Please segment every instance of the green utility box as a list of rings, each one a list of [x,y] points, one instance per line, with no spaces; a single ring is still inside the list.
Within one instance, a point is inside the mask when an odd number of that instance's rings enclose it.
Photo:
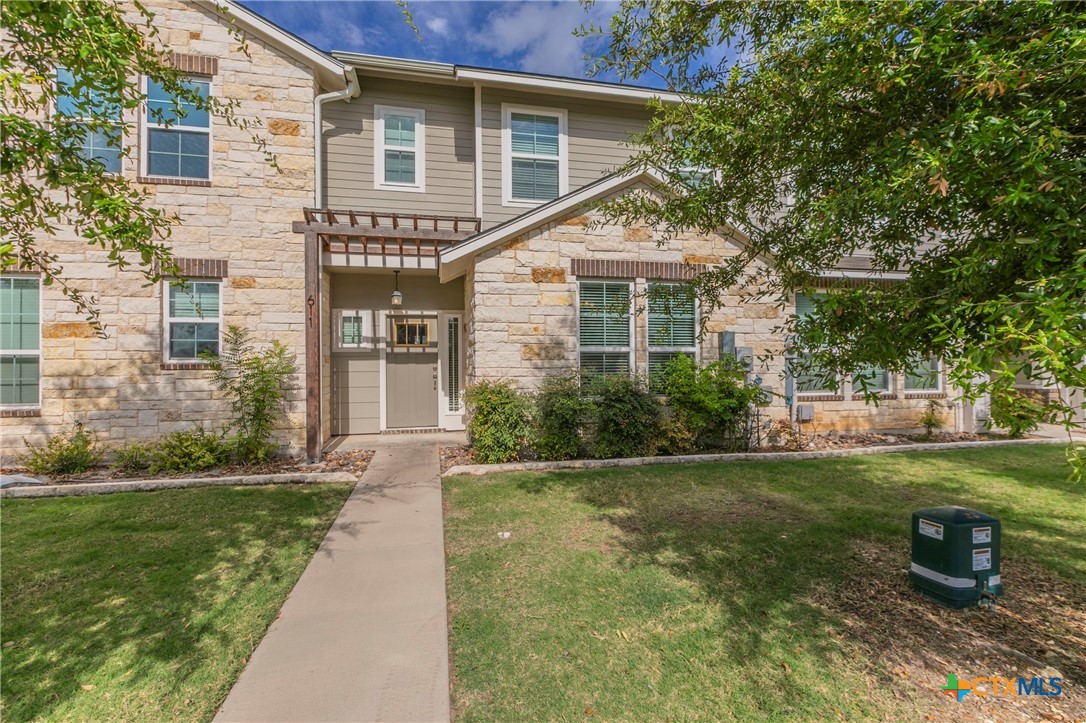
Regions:
[[[996,519],[977,511],[954,506],[916,510],[912,515],[912,554],[909,578],[915,589],[923,595],[943,605],[954,608],[965,608],[1002,594],[1000,570],[1000,522]]]

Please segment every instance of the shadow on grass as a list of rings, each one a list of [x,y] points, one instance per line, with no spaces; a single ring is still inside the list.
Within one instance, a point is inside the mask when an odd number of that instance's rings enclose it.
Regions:
[[[730,657],[738,664],[757,660],[766,668],[778,664],[783,640],[803,640],[804,652],[822,660],[831,671],[848,645],[858,644],[883,667],[871,673],[886,680],[898,664],[926,682],[950,672],[1017,676],[1055,665],[1073,684],[1086,684],[1086,506],[1082,489],[1069,481],[1060,450],[1036,447],[1012,450],[976,450],[793,462],[709,464],[517,476],[522,491],[542,495],[553,489],[571,489],[617,529],[622,563],[632,568],[642,565],[662,566],[678,577],[693,581],[719,608]],[[981,509],[1002,519],[1006,595],[1000,612],[949,611],[919,598],[907,585],[910,513],[916,508],[956,504]],[[1080,692],[1064,698],[1082,706]]]
[[[74,498],[5,502],[2,546],[3,642],[4,719],[210,719],[320,541],[347,494],[346,486],[283,487],[267,488],[212,488]]]

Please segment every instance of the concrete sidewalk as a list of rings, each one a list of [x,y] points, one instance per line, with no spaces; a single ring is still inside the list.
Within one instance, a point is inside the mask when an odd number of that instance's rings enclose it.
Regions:
[[[403,436],[381,444],[368,468],[220,710],[215,721],[448,721],[450,716],[443,534],[438,446],[448,442],[438,436]]]

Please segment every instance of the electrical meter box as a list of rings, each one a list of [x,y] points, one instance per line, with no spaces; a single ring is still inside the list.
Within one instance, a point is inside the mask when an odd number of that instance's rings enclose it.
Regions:
[[[1000,522],[996,519],[977,511],[954,506],[915,510],[912,515],[912,553],[909,579],[915,589],[926,597],[951,608],[964,608],[992,600],[1003,593],[1000,572]]]

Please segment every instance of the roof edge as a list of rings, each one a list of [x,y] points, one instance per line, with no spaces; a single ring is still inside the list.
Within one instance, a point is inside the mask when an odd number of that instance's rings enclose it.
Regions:
[[[335,58],[234,0],[195,0],[196,5],[233,21],[243,30],[250,33],[275,46],[296,60],[305,64],[312,68],[321,86],[330,90],[343,90],[348,86],[347,73],[347,66]]]

